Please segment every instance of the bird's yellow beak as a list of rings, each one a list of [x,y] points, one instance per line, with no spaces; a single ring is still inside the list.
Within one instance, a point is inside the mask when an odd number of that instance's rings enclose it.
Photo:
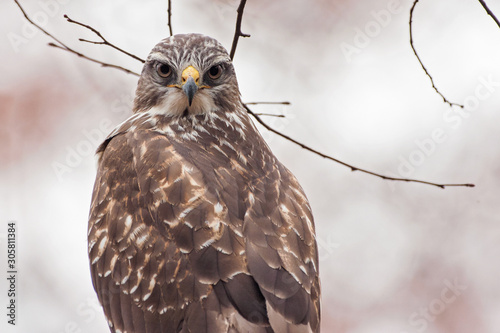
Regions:
[[[189,106],[191,106],[193,98],[199,87],[199,78],[200,76],[198,71],[193,66],[189,66],[184,69],[181,75],[182,82],[181,86],[188,99]]]
[[[181,76],[182,78],[182,86],[184,86],[186,84],[189,77],[192,77],[196,85],[199,85],[199,75],[200,77],[198,70],[197,70],[192,66],[188,66],[188,67],[184,69]]]

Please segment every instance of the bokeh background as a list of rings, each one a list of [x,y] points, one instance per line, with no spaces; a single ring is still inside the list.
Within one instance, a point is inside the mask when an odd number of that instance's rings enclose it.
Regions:
[[[322,331],[340,333],[499,332],[500,320],[500,29],[476,0],[419,1],[414,14],[414,44],[441,92],[451,101],[465,105],[465,109],[447,106],[434,90],[410,48],[408,28],[411,0],[362,0],[282,1],[248,0],[242,30],[253,37],[240,40],[234,61],[244,101],[291,101],[291,106],[254,106],[256,112],[284,114],[286,118],[264,117],[270,125],[306,144],[349,163],[384,174],[447,183],[475,183],[476,188],[440,188],[419,184],[390,182],[351,170],[319,157],[263,130],[263,134],[280,160],[297,175],[310,200],[315,216],[319,247],[322,288]],[[94,149],[110,130],[129,116],[137,77],[102,67],[46,45],[51,39],[30,27],[13,1],[0,1],[0,222],[0,265],[5,273],[7,221],[18,221],[18,321],[15,327],[6,324],[6,277],[0,277],[1,331],[54,333],[105,332],[109,331],[91,284],[86,251],[87,216],[95,173]],[[94,26],[113,43],[144,58],[158,41],[167,35],[167,1],[25,0],[21,2],[31,17],[67,44],[92,57],[140,71],[142,64],[106,47],[81,43],[78,38],[96,39],[92,33],[65,21],[62,14]],[[173,0],[173,33],[198,32],[213,36],[230,49],[238,0]],[[500,2],[486,1],[493,12],[500,16]]]

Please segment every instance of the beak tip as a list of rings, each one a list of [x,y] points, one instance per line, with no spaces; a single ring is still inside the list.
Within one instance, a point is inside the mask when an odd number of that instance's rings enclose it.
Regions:
[[[198,89],[198,87],[192,77],[191,76],[183,86],[182,88],[184,92],[188,99],[188,103],[190,107],[194,98],[194,96]]]

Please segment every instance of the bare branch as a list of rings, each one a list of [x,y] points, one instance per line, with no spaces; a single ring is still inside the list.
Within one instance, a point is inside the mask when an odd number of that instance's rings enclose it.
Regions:
[[[230,57],[232,61],[234,58],[235,53],[239,37],[250,37],[250,35],[248,34],[242,33],[241,29],[241,25],[242,21],[244,8],[246,4],[246,0],[241,0],[241,1],[237,10],[237,18],[234,36],[230,53]]]
[[[105,67],[117,69],[136,76],[140,76],[138,73],[134,72],[123,67],[108,63],[105,63],[95,59],[88,57],[81,53],[75,51],[69,48],[64,47],[56,44],[54,43],[48,43],[48,45],[52,47],[61,49],[62,50],[67,51],[76,55],[82,58],[101,65],[103,67]]]
[[[247,105],[291,105],[291,103],[287,101],[282,101],[284,102],[250,102],[244,103]]]
[[[172,13],[171,10],[171,0],[168,0],[168,8],[167,12],[168,16],[168,25],[170,36],[173,36],[173,32],[171,20]]]
[[[90,26],[74,20],[70,18],[66,15],[64,15],[64,19],[65,17],[69,23],[72,23],[83,27],[91,31],[97,35],[102,41],[102,42],[91,41],[84,39],[80,38],[79,41],[95,44],[105,45],[109,46],[118,51],[130,57],[143,63],[146,61],[142,59],[137,56],[126,51],[109,42],[103,37],[101,33],[94,28]]]
[[[451,102],[441,93],[435,85],[434,81],[432,77],[422,62],[414,46],[413,41],[413,33],[412,29],[413,13],[414,9],[419,0],[414,0],[414,2],[411,8],[410,13],[409,25],[410,35],[410,44],[413,51],[416,57],[427,76],[430,78],[432,85],[433,89],[443,98],[443,101],[451,106],[457,106],[461,108],[465,107],[463,105]]]
[[[274,129],[264,122],[257,114],[250,110],[248,106],[244,104],[244,106],[249,114],[253,116],[258,122],[268,130],[297,145],[304,149],[322,157],[333,161],[349,168],[353,171],[358,171],[378,177],[385,180],[398,181],[419,183],[438,187],[443,189],[447,187],[474,187],[474,184],[442,184],[407,178],[400,178],[387,176],[363,169],[359,168],[335,158],[328,155],[322,153],[304,144],[299,142],[284,134]]]
[[[31,20],[18,1],[14,0],[14,1],[20,9],[24,16],[30,23],[49,37],[58,44],[52,43],[48,43],[49,46],[58,48],[67,51],[76,55],[77,56],[95,63],[97,63],[104,67],[108,67],[117,69],[133,75],[140,76],[138,73],[134,72],[123,67],[103,62],[96,59],[91,58],[81,53],[76,51],[69,47],[54,36],[48,32],[40,26]]]
[[[14,1],[20,9],[26,19],[34,26],[52,39],[58,43],[62,46],[67,49],[69,49],[69,47],[68,47],[62,42],[49,33],[40,26],[32,21],[28,16],[26,12],[25,12],[23,8],[18,1],[19,0],[14,0]]]
[[[492,18],[496,23],[499,27],[500,29],[500,22],[491,10],[489,9],[484,0],[479,0],[479,1],[483,7],[486,11],[488,15],[492,17]]]
[[[281,114],[277,115],[279,114],[262,113],[255,113],[255,115],[262,116],[268,116],[272,117],[285,118],[285,115]]]
[[[279,102],[264,101],[260,102],[251,102],[243,103],[248,106],[249,105],[291,105],[291,103],[287,101]],[[278,115],[277,114],[265,113],[255,113],[256,115],[261,116],[268,116],[273,117],[286,118],[286,116],[282,114]]]

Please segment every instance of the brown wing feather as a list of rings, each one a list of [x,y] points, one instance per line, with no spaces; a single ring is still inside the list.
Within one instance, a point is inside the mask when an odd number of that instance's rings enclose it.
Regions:
[[[89,222],[89,252],[93,283],[112,331],[144,333],[165,332],[319,332],[319,286],[313,218],[306,197],[293,175],[276,160],[256,131],[252,146],[240,145],[244,158],[239,158],[231,145],[225,145],[213,134],[199,133],[199,142],[181,140],[178,135],[170,137],[153,128],[152,122],[135,116],[114,133],[98,150],[101,155],[93,196]],[[217,123],[220,133],[230,133],[227,123]],[[249,130],[256,130],[248,123]]]
[[[118,135],[110,140],[102,151],[94,192],[89,222],[89,251],[92,279],[112,331],[131,332],[220,332],[228,330],[232,320],[219,320],[223,311],[229,318],[236,311],[232,305],[223,309],[212,286],[222,280],[227,281],[236,274],[247,273],[244,257],[240,255],[243,250],[243,238],[229,227],[228,211],[224,203],[207,191],[203,176],[198,169],[187,162],[176,152],[166,137],[152,131],[136,131]]]
[[[277,162],[273,164],[275,169],[268,174],[264,181],[255,184],[255,191],[248,211],[245,218],[244,227],[247,243],[246,250],[249,270],[258,284],[268,304],[273,309],[268,308],[270,325],[278,332],[318,332],[320,315],[319,302],[319,283],[317,265],[317,251],[314,235],[314,226],[311,211],[306,198],[300,186],[291,173]]]

